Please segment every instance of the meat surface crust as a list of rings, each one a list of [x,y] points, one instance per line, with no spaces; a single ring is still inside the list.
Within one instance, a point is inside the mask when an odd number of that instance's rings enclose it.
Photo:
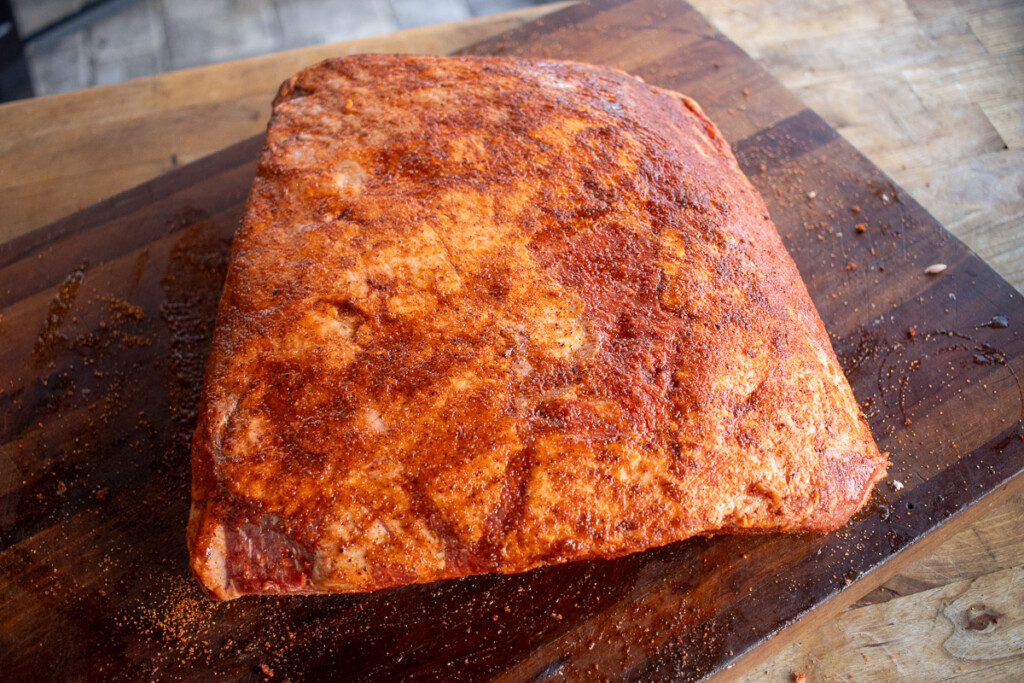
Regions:
[[[614,70],[576,63],[502,58],[364,55],[321,62],[281,86],[224,287],[192,450],[192,505],[188,533],[193,571],[212,596],[226,600],[243,594],[357,592],[487,572],[516,573],[546,564],[623,555],[702,534],[834,529],[859,509],[886,468],[832,349],[825,329],[759,195],[742,173],[720,132],[694,101]]]

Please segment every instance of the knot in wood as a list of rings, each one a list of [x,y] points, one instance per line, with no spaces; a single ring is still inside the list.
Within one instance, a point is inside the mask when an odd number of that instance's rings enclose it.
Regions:
[[[991,625],[998,624],[999,618],[1004,616],[986,605],[976,604],[966,609],[964,613],[964,628],[981,632],[988,630]]]

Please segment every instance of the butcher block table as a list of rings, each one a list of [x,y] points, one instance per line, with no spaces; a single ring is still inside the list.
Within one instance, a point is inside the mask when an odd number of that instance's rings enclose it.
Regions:
[[[1016,2],[882,0],[681,2],[609,1],[549,6],[172,73],[0,107],[0,665],[4,680],[416,679],[579,680],[738,678],[745,680],[1024,680],[1024,431],[1024,338],[1024,224],[1024,9]],[[625,558],[548,568],[513,577],[486,576],[359,595],[208,602],[188,575],[184,544],[190,434],[221,278],[276,86],[297,69],[329,56],[371,51],[448,53],[457,51],[578,59],[617,66],[697,97],[720,126],[767,203],[821,313],[858,398],[893,466],[865,509],[837,533],[696,539]]]

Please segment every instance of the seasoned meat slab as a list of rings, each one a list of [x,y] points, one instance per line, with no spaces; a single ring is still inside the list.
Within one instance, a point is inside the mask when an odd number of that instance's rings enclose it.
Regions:
[[[192,451],[193,499],[188,535],[193,571],[211,595],[224,600],[247,594],[363,591],[487,572],[520,573],[540,565],[627,554],[701,534],[834,529],[858,509],[886,470],[808,294],[757,193],[739,169],[727,143],[694,101],[618,71],[575,63],[519,59],[366,55],[323,62],[296,75],[281,87],[225,284]]]

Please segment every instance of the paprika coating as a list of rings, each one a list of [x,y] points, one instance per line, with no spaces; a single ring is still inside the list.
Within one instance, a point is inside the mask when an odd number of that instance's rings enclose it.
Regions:
[[[192,506],[187,534],[193,571],[210,595],[224,600],[247,594],[357,592],[483,573],[514,573],[553,563],[620,556],[699,535],[836,529],[861,507],[888,464],[879,453],[810,297],[766,210],[719,131],[694,101],[615,70],[576,63],[512,58],[363,55],[321,62],[283,83],[278,96],[223,290],[192,449]]]

